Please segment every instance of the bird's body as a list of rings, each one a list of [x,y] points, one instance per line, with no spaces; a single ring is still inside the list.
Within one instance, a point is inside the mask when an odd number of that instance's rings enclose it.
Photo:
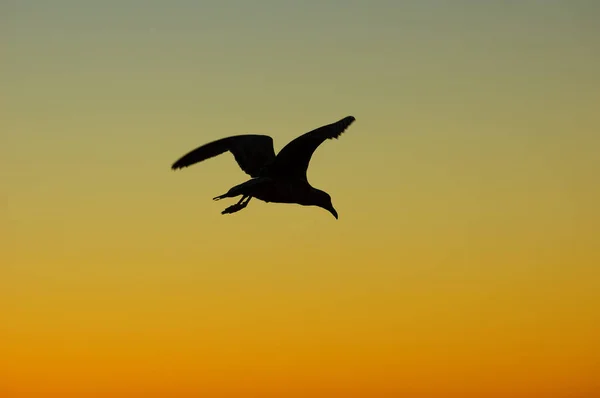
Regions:
[[[308,182],[301,180],[294,180],[281,178],[265,177],[257,177],[231,188],[227,193],[216,198],[217,200],[229,197],[235,197],[240,195],[250,196],[266,202],[281,203],[289,203],[304,204],[308,205],[306,198],[310,197],[314,188]]]
[[[349,116],[340,121],[321,127],[300,136],[289,143],[276,156],[273,147],[273,140],[269,136],[252,134],[233,136],[214,141],[197,148],[182,157],[172,165],[172,169],[183,168],[202,161],[228,151],[232,152],[240,168],[253,178],[230,189],[227,193],[213,198],[217,200],[231,197],[242,196],[240,201],[224,210],[222,214],[234,213],[246,207],[251,198],[256,198],[265,202],[286,203],[292,203],[308,206],[316,206],[321,207],[329,211],[338,219],[337,213],[332,204],[330,196],[325,192],[311,186],[307,179],[306,172],[312,155],[317,148],[325,139],[338,138],[356,118]]]

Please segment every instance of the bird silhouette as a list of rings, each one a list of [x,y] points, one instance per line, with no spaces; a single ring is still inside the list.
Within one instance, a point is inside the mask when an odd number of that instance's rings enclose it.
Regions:
[[[238,202],[223,210],[221,214],[232,214],[245,208],[253,197],[266,202],[299,204],[305,206],[316,206],[327,210],[338,220],[338,214],[333,205],[329,194],[311,186],[307,179],[307,171],[313,152],[327,139],[338,138],[356,119],[352,116],[347,116],[339,121],[317,128],[290,141],[276,156],[273,145],[273,139],[268,135],[246,134],[227,137],[202,145],[183,156],[172,165],[173,170],[184,168],[226,152],[231,152],[241,169],[252,178],[245,182],[233,187],[227,192],[214,198],[216,200],[241,196]]]

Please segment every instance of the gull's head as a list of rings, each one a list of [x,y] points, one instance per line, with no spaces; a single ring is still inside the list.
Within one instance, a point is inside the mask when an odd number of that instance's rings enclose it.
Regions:
[[[334,207],[332,203],[331,196],[327,193],[321,190],[315,189],[313,195],[314,200],[313,205],[320,207],[328,211],[338,220],[338,214]]]

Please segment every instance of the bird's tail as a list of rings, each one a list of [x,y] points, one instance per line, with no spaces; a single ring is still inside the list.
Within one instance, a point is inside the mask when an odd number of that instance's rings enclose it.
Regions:
[[[227,197],[228,195],[228,193],[227,193],[220,195],[213,198],[213,200],[217,201]]]
[[[238,185],[233,187],[228,191],[224,194],[214,197],[213,200],[219,200],[225,198],[232,198],[241,195],[248,195],[246,187],[250,182],[254,182],[255,180],[254,179],[247,182]]]

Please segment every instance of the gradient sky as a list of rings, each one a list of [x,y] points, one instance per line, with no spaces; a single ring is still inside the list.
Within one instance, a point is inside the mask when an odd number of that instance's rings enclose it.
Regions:
[[[4,397],[452,397],[588,397],[600,392],[600,189],[600,27],[600,3],[589,1],[277,1],[7,0],[0,5],[1,86],[0,137],[0,395]],[[214,139],[245,132],[273,135],[277,151],[297,135],[351,114],[358,119],[340,139],[324,143],[314,155],[309,174],[312,184],[329,192],[340,215],[338,222],[323,209],[255,202],[234,217],[219,214],[228,203],[210,200],[246,178],[229,154],[179,172],[170,171],[171,163],[190,149]]]

